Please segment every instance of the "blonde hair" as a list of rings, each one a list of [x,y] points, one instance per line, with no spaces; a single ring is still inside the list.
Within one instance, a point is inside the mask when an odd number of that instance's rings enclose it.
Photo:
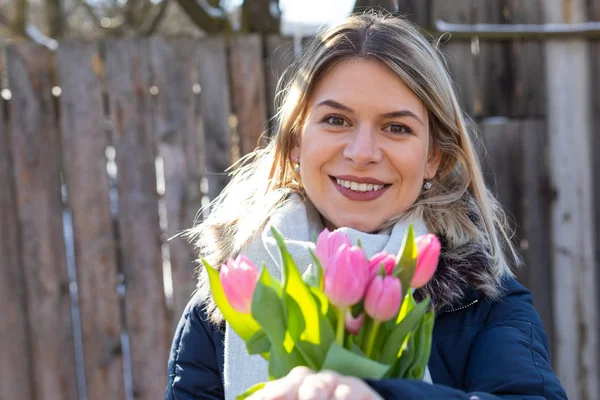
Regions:
[[[206,258],[214,265],[221,265],[226,259],[235,255],[258,231],[262,230],[272,213],[283,204],[290,193],[304,194],[299,177],[290,158],[290,153],[301,133],[310,94],[321,77],[341,60],[356,57],[380,61],[395,73],[423,102],[428,112],[429,128],[434,143],[441,151],[441,162],[431,189],[423,192],[409,209],[388,222],[392,224],[407,216],[423,218],[431,232],[444,236],[448,246],[457,247],[474,242],[491,262],[493,275],[498,279],[512,275],[511,267],[519,264],[519,255],[511,241],[506,217],[499,204],[485,184],[475,151],[470,129],[466,123],[443,58],[437,49],[409,22],[399,18],[367,13],[353,16],[317,36],[301,58],[287,70],[278,85],[277,106],[277,127],[274,137],[265,148],[257,150],[242,160],[225,189],[211,204],[209,217],[199,225],[190,230],[188,234],[197,245],[201,256]],[[206,289],[206,280],[201,275],[198,287]],[[206,311],[211,315],[216,311],[214,305]]]

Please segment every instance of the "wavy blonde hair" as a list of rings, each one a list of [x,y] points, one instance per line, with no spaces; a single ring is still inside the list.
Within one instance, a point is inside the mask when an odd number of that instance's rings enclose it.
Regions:
[[[306,115],[309,96],[321,77],[339,61],[350,58],[361,58],[377,60],[394,72],[423,102],[428,112],[429,130],[434,143],[441,151],[441,162],[431,189],[423,192],[410,208],[387,223],[392,224],[407,216],[423,218],[431,232],[444,236],[448,246],[457,247],[474,242],[490,261],[493,275],[498,279],[512,275],[511,267],[520,264],[519,255],[511,241],[506,217],[499,204],[485,184],[473,144],[475,135],[466,124],[443,58],[436,47],[420,34],[417,28],[404,19],[372,13],[352,16],[317,36],[301,58],[287,70],[278,84],[276,130],[274,137],[265,148],[257,150],[240,161],[229,184],[211,204],[209,218],[189,231],[188,235],[197,245],[200,255],[216,266],[233,256],[258,232],[262,230],[273,212],[284,203],[290,193],[305,195],[289,154],[301,134]],[[206,310],[216,323],[221,318],[212,301]],[[207,280],[201,272],[198,288],[207,293]]]

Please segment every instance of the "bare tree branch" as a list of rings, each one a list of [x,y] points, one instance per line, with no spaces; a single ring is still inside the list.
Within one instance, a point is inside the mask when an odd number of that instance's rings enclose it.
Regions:
[[[53,38],[61,38],[64,34],[64,23],[62,5],[62,0],[46,0],[46,5],[45,9],[46,19],[48,27],[48,35]]]
[[[212,5],[206,0],[197,0],[198,4],[202,7],[207,14],[213,18],[222,19],[226,18],[227,16],[225,12],[220,8]]]
[[[197,26],[202,30],[208,33],[217,33],[222,32],[228,29],[228,22],[226,18],[214,18],[212,17],[215,6],[212,4],[210,9],[205,9],[206,4],[210,4],[206,0],[202,0],[201,3],[196,0],[177,0],[180,6],[192,21]]]
[[[390,13],[395,13],[398,9],[398,4],[397,0],[356,0],[354,12],[364,12],[369,9],[373,9],[379,11],[386,11]]]
[[[22,36],[26,36],[26,28],[28,13],[28,0],[16,0],[15,7],[15,14],[12,26],[12,30],[18,35]]]
[[[151,18],[147,18],[147,19],[140,29],[140,32],[144,35],[150,35],[154,33],[160,24],[166,14],[167,7],[170,3],[170,0],[162,0],[159,4],[154,7],[155,11]]]
[[[99,18],[91,5],[85,0],[83,0],[81,3],[89,17],[90,17],[96,26],[98,28],[111,34],[117,34],[123,32],[123,21],[119,19],[115,18],[109,18],[107,17]]]
[[[259,32],[263,34],[274,33],[279,33],[280,29],[280,21],[277,15],[279,10],[273,10],[273,6],[274,4],[272,0],[253,0],[251,1],[244,1],[242,8],[242,30],[249,32]]]
[[[46,35],[35,26],[32,24],[26,24],[26,37],[38,44],[42,45],[52,51],[58,50],[58,42],[54,39]]]

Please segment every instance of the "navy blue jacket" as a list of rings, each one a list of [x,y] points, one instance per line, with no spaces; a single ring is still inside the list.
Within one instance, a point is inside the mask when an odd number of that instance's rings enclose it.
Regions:
[[[385,399],[444,399],[485,400],[504,399],[551,400],[567,398],[565,392],[551,367],[547,339],[540,319],[532,304],[531,293],[515,280],[505,282],[505,295],[501,301],[490,302],[474,290],[468,290],[460,303],[440,310],[436,318],[431,356],[428,366],[435,384],[403,379],[389,379],[366,382]],[[168,366],[169,381],[165,396],[165,400],[223,399],[223,331],[207,322],[202,306],[192,301],[184,312],[175,334]]]

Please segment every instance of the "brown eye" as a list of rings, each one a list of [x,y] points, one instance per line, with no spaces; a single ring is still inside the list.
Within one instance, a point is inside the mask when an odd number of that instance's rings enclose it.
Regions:
[[[398,124],[390,124],[392,125],[388,125],[385,129],[386,129],[392,133],[397,134],[402,134],[411,133],[412,131],[407,126]]]
[[[347,126],[349,125],[343,117],[335,115],[331,116],[328,116],[323,120],[330,125],[335,126]]]

